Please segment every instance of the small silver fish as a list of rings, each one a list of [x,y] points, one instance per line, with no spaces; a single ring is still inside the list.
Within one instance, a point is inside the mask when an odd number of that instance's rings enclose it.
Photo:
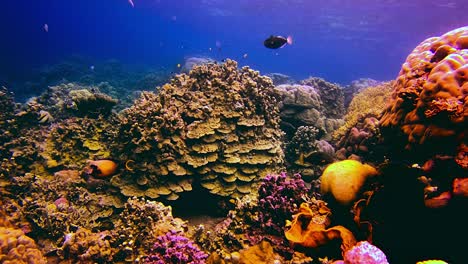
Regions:
[[[133,7],[131,8],[134,8],[134,4],[133,0],[128,0],[129,4]]]
[[[49,27],[47,23],[45,24],[44,24],[43,28],[45,32],[48,32],[49,31]]]

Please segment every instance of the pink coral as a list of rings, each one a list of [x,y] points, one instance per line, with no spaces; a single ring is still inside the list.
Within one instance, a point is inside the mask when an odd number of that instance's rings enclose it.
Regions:
[[[388,264],[388,262],[385,255],[380,249],[366,241],[362,241],[358,243],[344,254],[344,263],[347,264]]]

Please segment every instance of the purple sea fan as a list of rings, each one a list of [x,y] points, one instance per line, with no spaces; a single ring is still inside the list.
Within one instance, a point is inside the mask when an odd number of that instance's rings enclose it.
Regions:
[[[164,264],[168,263],[179,264],[203,264],[208,255],[199,249],[197,245],[186,237],[178,234],[174,231],[170,231],[164,235],[157,237],[157,242],[153,246],[151,250],[149,255],[145,259],[145,263],[152,264]]]
[[[291,177],[289,179],[284,171],[279,175],[267,175],[264,179],[258,191],[259,196],[258,197],[258,221],[262,228],[268,233],[274,235],[282,235],[283,233],[286,220],[291,219],[292,214],[296,213],[299,207],[298,205],[303,201],[303,197],[308,194],[309,190],[302,179],[300,174],[295,174]]]

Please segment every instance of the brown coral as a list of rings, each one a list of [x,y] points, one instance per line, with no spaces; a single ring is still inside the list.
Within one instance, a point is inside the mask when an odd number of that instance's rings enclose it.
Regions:
[[[121,188],[123,194],[129,196],[163,197],[170,200],[176,200],[182,192],[192,190],[193,186],[201,186],[213,194],[224,196],[240,196],[250,192],[252,187],[269,171],[281,165],[284,156],[280,147],[279,112],[277,104],[277,96],[273,89],[271,80],[246,67],[238,70],[236,61],[228,60],[223,65],[211,64],[196,66],[188,75],[182,74],[175,77],[170,83],[163,86],[159,94],[146,92],[136,101],[134,105],[123,113],[120,139],[128,143],[119,150],[126,158],[135,161],[133,168],[121,177],[113,178],[113,183]]]
[[[451,31],[439,37],[429,38],[416,47],[403,65],[396,82],[390,106],[386,109],[381,119],[381,126],[385,140],[394,144],[403,146],[407,149],[426,156],[438,154],[457,156],[457,150],[462,144],[466,144],[468,109],[468,44],[466,40],[468,36],[468,27],[463,27]]]

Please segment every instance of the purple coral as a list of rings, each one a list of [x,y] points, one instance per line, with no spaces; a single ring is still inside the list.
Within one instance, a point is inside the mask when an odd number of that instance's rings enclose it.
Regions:
[[[258,199],[258,219],[259,223],[266,233],[274,235],[282,235],[284,230],[285,221],[291,218],[292,215],[297,212],[299,206],[298,206],[309,191],[302,179],[300,174],[295,174],[291,177],[289,179],[284,171],[279,175],[267,175],[264,179],[258,191],[259,196]]]
[[[362,241],[357,243],[354,247],[347,251],[344,256],[344,263],[351,264],[388,264],[388,262],[385,255],[380,249],[366,241]]]
[[[167,263],[182,264],[203,264],[208,255],[199,249],[197,245],[186,237],[178,234],[176,231],[170,231],[164,235],[157,237],[157,241],[152,248],[150,253],[145,260],[145,263],[152,264],[163,264]]]

